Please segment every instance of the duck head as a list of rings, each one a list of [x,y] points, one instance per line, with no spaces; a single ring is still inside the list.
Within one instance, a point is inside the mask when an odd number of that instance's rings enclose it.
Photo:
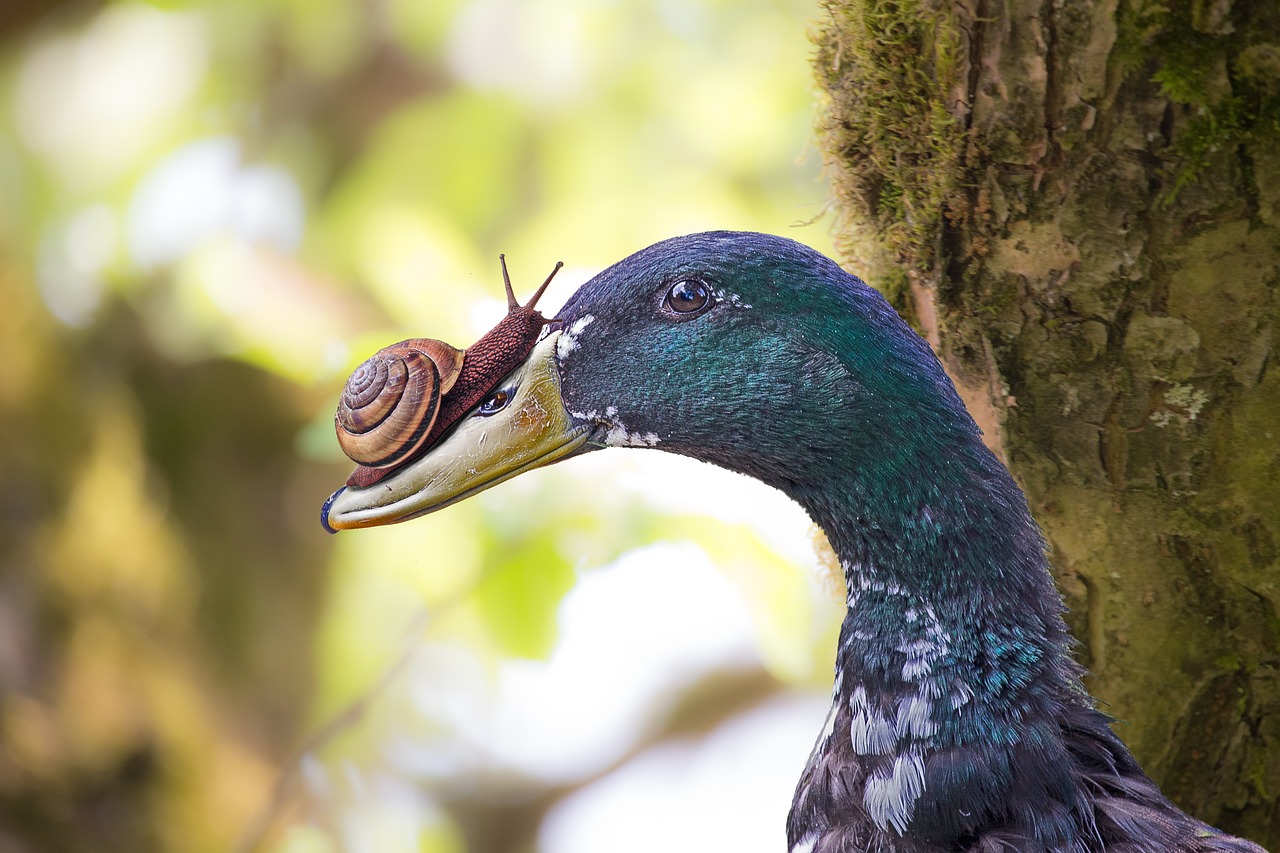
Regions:
[[[400,522],[437,510],[517,475],[590,450],[614,446],[653,447],[717,464],[779,487],[814,512],[816,496],[835,490],[844,493],[902,475],[906,466],[944,445],[975,441],[978,433],[925,341],[909,329],[879,294],[817,252],[789,239],[754,233],[710,232],[666,240],[636,253],[592,278],[573,295],[526,359],[427,451],[366,487],[347,485],[325,503],[321,520],[330,531]]]
[[[1140,769],[1083,690],[1038,529],[1014,480],[988,449],[933,353],[876,292],[818,253],[792,241],[760,234],[713,232],[659,242],[600,273],[576,292],[526,358],[434,443],[369,486],[354,479],[327,501],[322,516],[329,530],[393,523],[434,511],[526,471],[600,447],[633,446],[671,451],[753,476],[788,493],[825,530],[846,572],[848,608],[838,646],[831,713],[798,786],[787,828],[791,850],[980,850],[1259,850],[1221,835],[1174,809]]]

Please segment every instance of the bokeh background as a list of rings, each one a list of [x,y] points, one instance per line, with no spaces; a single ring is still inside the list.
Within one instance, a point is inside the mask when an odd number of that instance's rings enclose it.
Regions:
[[[531,292],[558,259],[567,264],[543,303],[548,313],[597,270],[662,237],[714,228],[769,230],[831,252],[819,158],[811,146],[814,100],[807,0],[169,0],[149,3],[7,0],[0,8],[0,851],[587,851],[780,850],[791,790],[825,715],[839,608],[807,519],[782,497],[754,483],[652,451],[607,451],[519,479],[445,512],[399,527],[329,536],[318,525],[318,506],[349,472],[332,436],[332,406],[348,370],[381,345],[415,335],[467,345],[505,313],[496,254],[506,252],[520,294]]]

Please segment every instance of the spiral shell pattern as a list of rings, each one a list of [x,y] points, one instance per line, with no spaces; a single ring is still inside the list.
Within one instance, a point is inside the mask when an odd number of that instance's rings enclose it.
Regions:
[[[422,447],[435,423],[442,397],[455,382],[461,370],[464,353],[443,342],[429,339],[410,339],[384,348],[356,368],[348,380],[340,398],[335,418],[338,441],[344,451],[353,461],[370,468],[382,468],[394,465]]]

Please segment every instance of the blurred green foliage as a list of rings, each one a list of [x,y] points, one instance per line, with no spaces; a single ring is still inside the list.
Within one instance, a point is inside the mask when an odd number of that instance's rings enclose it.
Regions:
[[[824,680],[831,616],[815,606],[808,570],[735,522],[674,516],[657,499],[609,485],[607,468],[557,471],[405,527],[326,538],[315,520],[321,500],[347,473],[331,433],[332,402],[344,375],[372,349],[413,334],[467,344],[503,313],[495,255],[502,250],[526,293],[561,258],[569,264],[548,300],[552,307],[594,271],[659,238],[724,227],[787,233],[829,252],[825,227],[793,228],[820,215],[827,197],[809,148],[812,98],[803,0],[555,0],[534,4],[510,0],[176,0],[97,2],[16,2],[0,14],[0,551],[0,848],[8,850],[223,850],[248,838],[290,852],[348,848],[356,824],[378,850],[411,836],[419,850],[476,849],[430,790],[415,804],[417,822],[296,779],[310,766],[359,770],[388,749],[384,734],[433,723],[388,720],[380,710],[389,668],[420,643],[463,644],[493,668],[512,657],[544,657],[556,643],[556,607],[579,573],[660,538],[695,542],[737,583],[756,619],[762,661],[782,684]],[[317,740],[303,736],[346,708],[349,713]]]

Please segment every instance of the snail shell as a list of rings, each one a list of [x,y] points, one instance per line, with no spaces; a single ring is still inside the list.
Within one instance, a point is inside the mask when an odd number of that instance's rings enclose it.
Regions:
[[[341,395],[335,418],[338,441],[347,456],[357,463],[372,468],[388,467],[411,455],[425,443],[438,415],[441,397],[453,386],[461,371],[465,353],[443,342],[429,339],[410,339],[384,348],[360,365],[350,376]]]
[[[358,367],[346,383],[335,418],[339,443],[348,457],[359,464],[346,483],[363,489],[389,475],[393,468],[431,444],[490,393],[494,387],[530,354],[549,320],[535,309],[536,303],[563,264],[559,262],[526,304],[521,306],[514,295],[504,256],[500,255],[509,313],[465,352],[435,339],[412,339],[384,348]]]

